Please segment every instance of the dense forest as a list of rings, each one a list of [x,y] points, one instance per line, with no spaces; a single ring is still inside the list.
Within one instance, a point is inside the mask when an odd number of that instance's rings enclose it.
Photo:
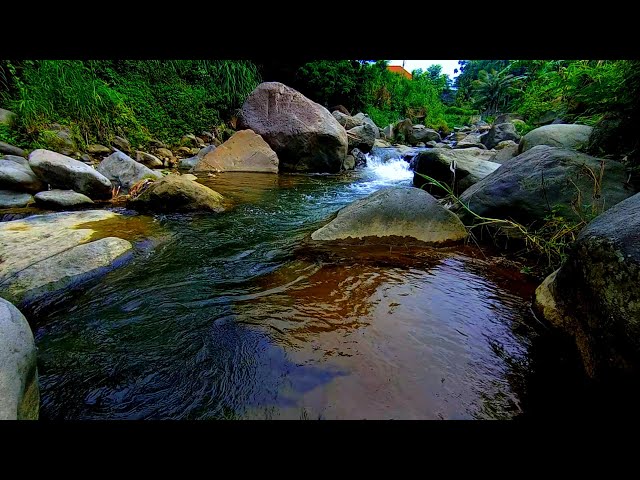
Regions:
[[[304,63],[253,63],[249,61],[206,61],[188,60],[166,61],[119,61],[70,60],[0,61],[0,105],[18,114],[18,124],[12,127],[0,126],[0,141],[31,147],[46,146],[52,123],[70,126],[80,145],[108,140],[112,135],[125,135],[136,145],[145,145],[152,139],[173,144],[186,133],[213,129],[225,139],[227,126],[233,127],[237,110],[248,93],[261,81],[279,81],[295,88],[310,98],[330,109],[341,104],[352,112],[363,111],[381,127],[407,118],[445,133],[469,122],[471,116],[478,115],[490,123],[497,113],[518,113],[524,121],[516,126],[521,134],[554,120],[597,126],[590,150],[596,154],[615,154],[635,165],[638,146],[637,134],[640,88],[638,61],[615,60],[462,60],[455,81],[441,73],[441,67],[435,64],[426,71],[415,70],[411,80],[389,71],[385,61],[357,60],[323,60]]]

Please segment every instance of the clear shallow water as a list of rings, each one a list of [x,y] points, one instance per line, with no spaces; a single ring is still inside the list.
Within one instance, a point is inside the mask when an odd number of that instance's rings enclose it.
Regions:
[[[510,418],[523,412],[532,343],[536,337],[528,304],[534,286],[516,271],[499,268],[468,247],[444,252],[354,251],[330,261],[299,253],[300,241],[342,206],[386,186],[411,183],[412,174],[401,160],[338,176],[312,175],[223,174],[201,180],[228,198],[235,207],[221,215],[173,215],[156,217],[166,239],[149,254],[139,255],[130,265],[112,272],[84,292],[35,317],[42,402],[41,419],[371,418],[424,419]]]

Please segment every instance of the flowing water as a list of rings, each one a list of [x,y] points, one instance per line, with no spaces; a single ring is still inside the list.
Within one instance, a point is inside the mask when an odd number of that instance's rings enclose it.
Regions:
[[[531,350],[537,336],[529,301],[535,286],[515,269],[497,265],[469,246],[443,251],[356,247],[333,257],[317,257],[299,249],[302,240],[342,206],[388,185],[411,185],[412,173],[402,159],[383,163],[371,158],[366,169],[341,175],[224,174],[200,180],[226,196],[235,206],[220,215],[159,215],[154,218],[162,238],[151,250],[141,241],[135,260],[36,316],[34,323],[38,350],[43,419],[217,419],[222,418],[435,419],[510,418],[527,412],[527,377],[531,369]]]

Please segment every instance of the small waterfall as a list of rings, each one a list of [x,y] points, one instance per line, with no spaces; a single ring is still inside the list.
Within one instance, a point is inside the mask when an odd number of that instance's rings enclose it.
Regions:
[[[367,154],[367,164],[365,170],[373,180],[382,183],[395,183],[413,178],[413,173],[408,162],[401,158],[392,158],[385,161],[382,160],[378,157]]]

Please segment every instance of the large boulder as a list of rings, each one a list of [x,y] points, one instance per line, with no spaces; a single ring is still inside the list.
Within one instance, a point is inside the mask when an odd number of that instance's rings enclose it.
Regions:
[[[437,200],[423,190],[411,187],[392,187],[380,190],[341,209],[333,220],[310,235],[313,241],[334,241],[375,238],[388,242],[396,243],[399,237],[407,237],[428,244],[442,244],[460,241],[466,238],[467,231],[456,215],[440,205]]]
[[[21,193],[12,191],[4,190],[0,190],[0,209],[13,208],[19,208],[24,207],[31,203],[33,203],[34,199],[32,195],[27,193]]]
[[[53,190],[40,192],[35,195],[35,201],[37,206],[42,208],[56,210],[71,210],[90,206],[94,203],[89,197],[71,190],[61,190],[55,189]]]
[[[349,151],[355,148],[357,148],[366,153],[370,151],[374,145],[376,139],[374,127],[367,123],[364,124],[353,128],[347,131]]]
[[[439,148],[435,148],[419,153],[414,162],[414,175],[413,184],[417,187],[421,187],[430,183],[417,173],[424,174],[448,185],[453,188],[455,193],[460,193],[481,180],[496,170],[500,165],[492,161],[494,152],[473,148],[454,150]],[[443,194],[443,191],[433,190],[434,193]]]
[[[28,164],[26,166],[20,163],[4,159],[0,161],[0,188],[17,191],[36,192],[42,190],[45,186],[32,170]]]
[[[225,142],[201,158],[194,168],[193,172],[205,172],[209,171],[222,172],[251,172],[278,173],[278,156],[262,138],[251,130],[242,130],[235,133]]]
[[[0,142],[0,153],[2,154],[13,155],[17,156],[26,157],[26,152],[22,149],[1,141]]]
[[[37,302],[41,304],[48,302],[69,289],[105,273],[116,266],[132,248],[131,243],[120,238],[110,237],[92,241],[95,229],[82,226],[88,222],[117,219],[121,216],[112,212],[97,210],[89,210],[80,212],[64,212],[31,216],[24,219],[0,223],[0,296],[19,306]]]
[[[552,208],[559,215],[573,221],[578,221],[594,212],[600,212],[611,207],[633,194],[631,190],[625,187],[627,176],[623,165],[616,161],[600,159],[572,150],[539,145],[501,165],[500,168],[477,183],[463,193],[461,199],[474,212],[485,217],[511,219],[526,225],[543,219],[552,213]],[[594,196],[595,182],[594,178],[598,178],[602,161],[604,166],[602,179]],[[577,199],[581,199],[580,204],[574,207]],[[580,215],[575,209],[582,210]]]
[[[591,126],[572,124],[554,124],[552,125],[546,125],[532,130],[522,137],[520,141],[519,152],[523,153],[537,145],[546,145],[561,148],[577,149],[586,144],[593,130]]]
[[[261,136],[277,154],[280,162],[280,169],[284,171],[335,173],[339,171],[346,156],[348,143],[345,129],[325,108],[309,99],[297,91],[278,82],[267,82],[261,84],[248,96],[243,105],[239,124],[241,129],[250,129]]]
[[[511,140],[517,142],[520,140],[520,136],[517,132],[514,123],[508,122],[506,123],[494,124],[490,129],[486,135],[482,138],[482,142],[488,149],[492,149],[502,141]]]
[[[152,170],[138,162],[137,162],[123,152],[117,151],[104,159],[97,167],[97,171],[108,179],[114,187],[120,187],[123,193],[127,193],[134,184],[145,178],[156,179],[162,178],[162,173]]]
[[[614,206],[592,221],[579,235],[575,242],[569,247],[567,259],[560,269],[552,274],[536,291],[536,306],[548,321],[574,336],[586,370],[590,376],[604,378],[611,373],[636,373],[640,373],[640,282],[640,194],[636,194]]]
[[[36,347],[31,329],[26,319],[16,307],[0,297],[0,420],[33,420],[38,419],[39,411],[39,397]]]
[[[143,211],[178,212],[205,211],[222,212],[224,208],[222,195],[203,185],[178,175],[172,174],[153,182],[139,195],[129,202],[130,207]]]
[[[431,141],[441,142],[441,138],[439,133],[432,129],[427,128],[423,125],[413,125],[408,132],[407,140],[411,145],[415,145],[421,142],[425,143]]]
[[[104,199],[111,198],[112,183],[103,175],[91,167],[81,162],[52,151],[39,149],[32,152],[29,157],[29,165],[38,177],[55,188],[70,189],[96,199]]]

